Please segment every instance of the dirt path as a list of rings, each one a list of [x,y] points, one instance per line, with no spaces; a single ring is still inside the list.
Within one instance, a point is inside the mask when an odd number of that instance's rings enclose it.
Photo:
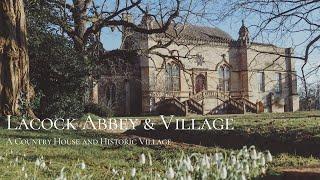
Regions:
[[[319,180],[320,178],[320,165],[317,166],[309,167],[289,168],[281,168],[276,171],[280,173],[280,175],[278,176],[274,175],[270,175],[263,178],[265,180]]]

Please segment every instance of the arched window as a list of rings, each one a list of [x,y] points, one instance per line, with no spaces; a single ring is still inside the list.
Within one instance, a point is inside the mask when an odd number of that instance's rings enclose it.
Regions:
[[[166,63],[165,81],[166,79],[165,85],[166,83],[166,91],[180,91],[180,68],[177,64],[173,63],[169,63],[167,65]]]
[[[107,83],[106,90],[106,101],[108,105],[111,105],[115,103],[116,99],[116,85],[113,83],[109,83],[108,85]]]
[[[195,91],[197,93],[202,91],[206,89],[206,77],[202,74],[200,74],[196,76]]]
[[[225,66],[220,66],[218,70],[219,78],[219,90],[226,91],[230,91],[230,69],[229,67],[224,65]]]

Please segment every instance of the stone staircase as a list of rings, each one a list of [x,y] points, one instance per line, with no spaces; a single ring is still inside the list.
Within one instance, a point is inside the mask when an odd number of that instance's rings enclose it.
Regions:
[[[214,114],[237,113],[243,113],[248,112],[257,113],[257,108],[256,104],[243,97],[232,97],[227,93],[220,91],[209,91],[205,90],[200,92],[193,95],[190,95],[188,99],[182,102],[177,98],[175,97],[164,99],[156,104],[159,107],[169,107],[169,105],[175,105],[179,110],[178,114],[185,115],[189,113],[200,114]],[[205,113],[204,105],[206,99],[217,99],[223,102],[222,103],[210,111]],[[163,112],[166,112],[166,108],[162,108]]]

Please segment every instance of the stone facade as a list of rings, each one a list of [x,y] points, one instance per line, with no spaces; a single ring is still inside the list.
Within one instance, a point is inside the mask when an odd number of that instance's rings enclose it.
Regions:
[[[299,109],[299,99],[297,93],[297,85],[294,59],[290,58],[293,49],[277,47],[271,44],[264,44],[249,41],[249,32],[243,23],[239,31],[239,36],[237,40],[233,40],[230,35],[217,28],[211,28],[188,25],[184,27],[184,32],[180,34],[178,40],[167,47],[157,49],[155,53],[143,54],[136,58],[139,74],[130,79],[118,77],[118,94],[124,94],[123,100],[117,99],[123,105],[118,108],[119,114],[148,114],[152,113],[171,114],[185,114],[189,113],[212,114],[222,113],[269,112],[276,112],[295,111]],[[158,44],[163,44],[169,41],[168,37],[163,34],[148,35],[135,33],[125,30],[124,47],[146,49]],[[146,16],[140,25],[152,28],[153,24]],[[110,75],[99,81],[104,84],[117,77]],[[103,101],[107,97],[99,96],[97,102]],[[105,94],[106,90],[101,89],[98,94]],[[172,33],[169,28],[168,34]],[[178,56],[173,53],[178,53]]]

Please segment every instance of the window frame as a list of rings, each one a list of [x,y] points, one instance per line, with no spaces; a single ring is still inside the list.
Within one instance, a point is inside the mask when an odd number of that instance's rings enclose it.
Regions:
[[[181,91],[181,70],[180,66],[176,63],[172,62],[170,62],[166,64],[165,71],[165,90],[168,92],[174,92]]]

